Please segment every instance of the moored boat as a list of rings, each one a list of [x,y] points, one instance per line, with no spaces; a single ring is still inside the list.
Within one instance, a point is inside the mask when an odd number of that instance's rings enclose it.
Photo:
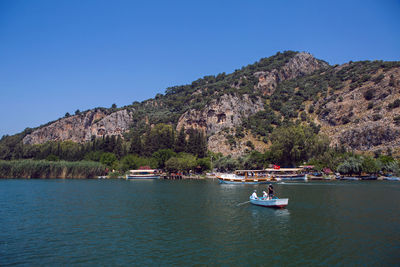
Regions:
[[[384,177],[383,180],[396,181],[400,181],[400,177]]]
[[[271,179],[267,177],[265,170],[236,170],[234,174],[224,174],[218,175],[216,176],[221,184],[264,184],[269,182],[270,180]]]
[[[276,197],[275,197],[272,199],[267,199],[263,197],[257,198],[255,198],[251,196],[250,198],[250,202],[251,204],[265,207],[278,208],[283,208],[287,206],[288,204],[288,198],[284,198],[280,199]]]
[[[141,179],[159,179],[160,177],[160,176],[157,170],[151,169],[142,169],[140,170],[131,170],[130,169],[129,174],[126,175],[126,179],[128,180]]]
[[[362,179],[358,177],[344,176],[339,178],[341,179],[339,180],[360,180]]]
[[[271,178],[277,180],[277,181],[292,180],[301,180],[306,181],[307,179],[307,174],[304,174],[302,168],[270,168],[265,170]]]

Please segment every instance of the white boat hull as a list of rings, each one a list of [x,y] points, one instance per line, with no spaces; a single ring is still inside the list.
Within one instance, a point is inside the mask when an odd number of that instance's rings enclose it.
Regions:
[[[127,180],[131,180],[146,179],[158,179],[161,177],[157,175],[147,176],[137,176],[127,175],[126,178]]]
[[[267,177],[250,177],[238,176],[234,174],[224,174],[216,177],[218,178],[218,179],[221,184],[253,184],[251,185],[260,184],[265,184],[269,182]]]
[[[277,181],[281,181],[298,180],[307,181],[307,175],[298,175],[294,176],[277,176],[276,179]]]
[[[284,198],[282,199],[276,198],[268,200],[264,198],[261,198],[255,199],[251,197],[250,196],[250,200],[251,204],[261,206],[275,208],[283,208],[287,206],[288,204],[288,198]]]

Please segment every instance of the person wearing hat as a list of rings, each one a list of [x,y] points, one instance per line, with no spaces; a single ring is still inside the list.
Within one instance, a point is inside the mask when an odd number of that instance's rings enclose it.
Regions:
[[[253,199],[258,199],[258,197],[255,189],[253,193],[251,196]]]
[[[268,189],[268,193],[269,199],[272,199],[274,194],[274,190],[272,184],[269,184]]]

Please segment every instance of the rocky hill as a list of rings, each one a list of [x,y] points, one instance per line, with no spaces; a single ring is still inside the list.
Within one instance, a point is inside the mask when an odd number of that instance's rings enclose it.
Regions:
[[[355,150],[399,150],[400,143],[400,62],[367,61],[353,62],[338,66],[332,66],[321,60],[316,59],[310,54],[287,51],[259,61],[228,74],[222,73],[215,76],[206,76],[188,85],[167,88],[164,95],[159,94],[153,99],[116,109],[97,108],[72,116],[61,118],[47,125],[25,132],[19,136],[24,144],[40,144],[50,141],[64,141],[69,140],[82,143],[96,137],[122,135],[132,129],[142,135],[145,124],[150,126],[160,123],[172,124],[176,129],[199,129],[208,136],[208,148],[213,151],[238,156],[249,150],[255,149],[261,151],[269,146],[269,133],[284,120],[297,121],[321,128],[321,132],[327,134],[331,139],[331,145],[343,145]]]

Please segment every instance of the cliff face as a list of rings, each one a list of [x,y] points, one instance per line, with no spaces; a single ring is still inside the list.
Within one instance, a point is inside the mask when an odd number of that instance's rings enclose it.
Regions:
[[[231,129],[241,125],[243,119],[263,109],[266,101],[260,98],[254,99],[250,99],[248,95],[238,96],[224,95],[201,110],[190,110],[181,116],[177,125],[178,131],[182,126],[186,129],[193,128],[202,130],[209,136],[208,143],[209,150],[216,152],[220,152],[225,155],[232,154],[237,156],[243,154],[249,147],[245,145],[249,140],[254,144],[256,150],[262,151],[266,148],[266,144],[247,134],[245,138],[235,141],[235,144],[229,143],[226,136],[229,135],[226,131],[221,133],[222,130]],[[305,53],[298,53],[282,66],[275,68],[270,71],[259,71],[252,74],[259,80],[253,91],[259,91],[264,95],[271,95],[280,82],[312,73],[315,71],[329,66],[327,64],[314,58],[311,54]],[[234,129],[232,134],[235,134]]]
[[[101,137],[104,135],[120,135],[129,129],[132,119],[132,115],[126,110],[121,110],[107,115],[104,111],[98,110],[91,110],[82,114],[61,119],[47,126],[37,129],[30,134],[24,137],[23,142],[25,144],[41,144],[50,141],[63,141],[70,140],[76,142],[82,142],[89,141],[92,136]]]
[[[264,102],[260,98],[256,99],[250,99],[248,95],[238,96],[224,95],[219,99],[214,101],[204,109],[200,110],[189,110],[180,117],[177,126],[178,130],[183,127],[186,129],[200,129],[208,135],[212,135],[222,130],[223,129],[236,127],[241,123],[243,118],[258,111],[263,109]]]
[[[264,95],[270,95],[274,93],[275,89],[279,83],[283,81],[292,79],[312,73],[322,68],[328,67],[329,65],[314,58],[311,54],[302,52],[304,53],[299,53],[289,60],[285,65],[280,68],[274,69],[270,71],[265,71],[255,72],[254,74],[258,79],[257,89],[262,91]]]

